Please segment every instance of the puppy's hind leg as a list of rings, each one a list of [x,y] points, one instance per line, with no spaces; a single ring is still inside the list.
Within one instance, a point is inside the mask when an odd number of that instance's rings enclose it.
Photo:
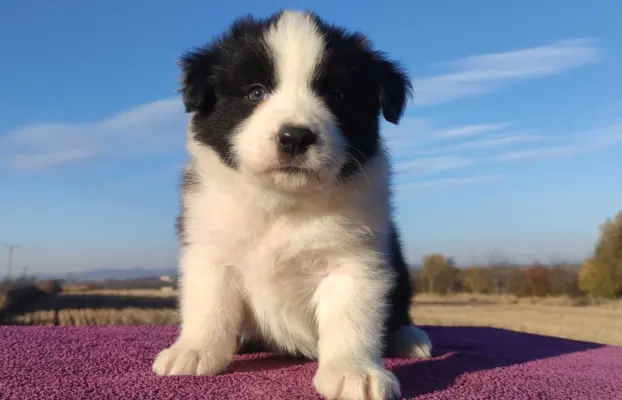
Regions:
[[[432,349],[432,344],[428,335],[422,330],[413,325],[402,325],[398,330],[389,335],[389,341],[388,352],[387,356],[394,357],[428,358],[431,357]]]

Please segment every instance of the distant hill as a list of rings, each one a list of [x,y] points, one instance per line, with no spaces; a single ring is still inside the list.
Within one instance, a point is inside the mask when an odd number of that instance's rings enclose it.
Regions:
[[[177,275],[177,268],[158,268],[136,267],[134,268],[108,268],[96,269],[84,271],[68,273],[59,273],[37,274],[33,277],[40,280],[45,279],[58,279],[74,281],[118,280],[123,280]],[[413,269],[419,269],[423,266],[416,264],[409,267]],[[1,276],[0,275],[0,282],[7,277]]]
[[[98,269],[62,274],[41,274],[37,275],[37,278],[42,279],[66,279],[74,281],[86,281],[103,280],[116,279],[120,280],[153,277],[157,277],[165,275],[173,275],[177,274],[177,269],[173,268],[163,269],[139,267],[133,268],[108,268]]]

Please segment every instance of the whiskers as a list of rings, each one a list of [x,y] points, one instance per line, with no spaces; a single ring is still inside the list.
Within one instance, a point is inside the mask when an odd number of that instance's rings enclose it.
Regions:
[[[362,178],[365,179],[368,188],[372,187],[371,181],[368,174],[370,170],[368,166],[364,164],[355,157],[349,157],[346,161],[352,162],[356,166],[357,170],[356,172],[359,173]],[[364,159],[366,156],[362,151],[357,148],[347,144],[346,143],[345,148],[351,152],[356,152],[360,154]],[[338,178],[340,186],[346,179],[352,178],[350,177],[345,177],[340,174]]]

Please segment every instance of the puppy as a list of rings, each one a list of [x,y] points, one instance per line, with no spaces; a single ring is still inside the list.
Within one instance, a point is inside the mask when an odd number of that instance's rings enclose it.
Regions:
[[[224,372],[240,348],[257,343],[262,349],[319,360],[313,385],[320,394],[331,399],[388,399],[400,396],[400,386],[394,375],[383,367],[382,356],[429,357],[432,344],[425,333],[413,325],[408,313],[412,291],[396,225],[392,219],[389,159],[379,132],[379,115],[397,125],[411,91],[411,83],[400,65],[374,49],[366,37],[326,23],[314,13],[285,10],[261,20],[248,16],[234,21],[227,32],[201,47],[184,54],[181,59],[183,101],[189,116],[185,146],[190,157],[184,171],[178,227],[180,242],[180,333],[175,343],[157,356],[152,369],[159,375],[211,375]]]

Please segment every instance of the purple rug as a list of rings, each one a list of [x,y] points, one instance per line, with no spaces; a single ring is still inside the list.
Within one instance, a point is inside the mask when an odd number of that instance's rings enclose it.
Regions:
[[[216,377],[158,377],[151,372],[151,363],[158,352],[173,341],[177,332],[177,327],[138,326],[134,327],[24,327],[0,326],[0,399],[48,400],[97,399],[236,399],[241,400],[252,399],[271,400],[322,399],[314,392],[311,381],[317,366],[314,362],[262,354],[238,356],[227,373]],[[575,399],[608,400],[622,399],[622,348],[519,333],[489,328],[445,327],[423,327],[430,335],[436,346],[434,358],[429,360],[385,359],[386,364],[400,380],[404,399],[551,399],[568,400]]]

